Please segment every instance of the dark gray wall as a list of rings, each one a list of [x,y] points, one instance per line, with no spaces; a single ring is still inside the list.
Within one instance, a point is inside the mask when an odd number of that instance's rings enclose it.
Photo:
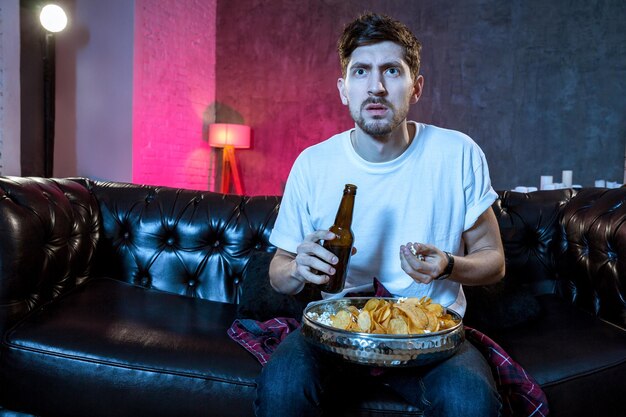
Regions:
[[[562,169],[574,169],[574,182],[588,186],[598,177],[622,182],[626,139],[625,96],[626,88],[626,2],[622,0],[605,1],[573,0],[539,1],[479,0],[457,1],[425,0],[355,1],[333,0],[238,0],[218,2],[217,75],[217,119],[251,123],[255,133],[254,150],[238,153],[247,187],[253,194],[279,192],[293,160],[303,148],[351,125],[346,109],[340,104],[335,85],[340,70],[334,51],[336,39],[343,25],[360,12],[368,9],[389,14],[407,23],[423,43],[423,73],[427,83],[422,100],[410,111],[413,119],[463,131],[475,139],[487,155],[495,189],[505,189],[520,185],[538,185],[540,174],[554,175],[559,181]]]

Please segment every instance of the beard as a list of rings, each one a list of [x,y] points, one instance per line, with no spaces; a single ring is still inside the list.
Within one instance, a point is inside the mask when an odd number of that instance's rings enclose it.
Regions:
[[[361,105],[359,109],[350,108],[350,113],[356,125],[367,134],[373,137],[383,137],[388,135],[406,119],[409,109],[409,104],[408,99],[406,102],[401,108],[397,109],[390,103],[383,98],[372,97],[364,101]],[[382,118],[374,117],[373,120],[366,121],[363,114],[365,107],[370,104],[381,104],[386,106],[392,114],[392,118],[389,120]]]

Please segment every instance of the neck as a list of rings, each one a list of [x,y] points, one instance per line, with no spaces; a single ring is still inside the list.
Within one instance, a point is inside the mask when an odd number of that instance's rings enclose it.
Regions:
[[[351,133],[351,140],[353,147],[359,156],[370,162],[385,162],[393,160],[402,154],[409,146],[415,134],[415,125],[407,123],[405,119],[401,124],[396,127],[393,131],[386,135],[380,136],[372,136],[362,130],[359,126],[355,126],[355,130]]]

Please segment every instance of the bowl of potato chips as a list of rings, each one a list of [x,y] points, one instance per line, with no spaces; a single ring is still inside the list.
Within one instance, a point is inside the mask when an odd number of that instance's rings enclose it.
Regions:
[[[404,367],[428,365],[444,360],[456,353],[464,339],[464,330],[461,316],[452,310],[447,309],[427,298],[347,297],[339,299],[322,300],[310,303],[304,310],[302,324],[302,333],[307,341],[322,350],[354,363],[373,366],[388,367]]]

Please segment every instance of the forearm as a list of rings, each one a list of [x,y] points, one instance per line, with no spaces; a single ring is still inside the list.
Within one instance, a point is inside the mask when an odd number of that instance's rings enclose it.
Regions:
[[[504,254],[498,224],[491,207],[481,215],[472,228],[463,234],[463,238],[467,252],[467,256],[454,256],[454,264],[448,279],[467,285],[483,285],[498,282],[504,275],[505,269]],[[408,243],[400,247],[400,258],[402,269],[418,283],[428,284],[445,273],[449,263],[446,254],[435,246],[421,243]]]
[[[467,285],[480,285],[491,284],[499,281],[504,276],[505,270],[505,262],[503,246],[497,221],[492,209],[490,208],[480,216],[475,225],[471,229],[464,233],[463,237],[466,243],[467,252],[467,256],[456,256],[454,268],[450,278],[460,283]]]
[[[278,292],[286,294],[295,294],[300,292],[303,288],[305,284],[304,281],[299,280],[294,276],[296,269],[295,255],[279,249],[271,261],[269,271],[270,283],[273,288]]]
[[[465,256],[454,256],[454,268],[449,279],[465,285],[483,285],[497,283],[504,275],[505,269],[504,257],[500,248],[483,248]]]

